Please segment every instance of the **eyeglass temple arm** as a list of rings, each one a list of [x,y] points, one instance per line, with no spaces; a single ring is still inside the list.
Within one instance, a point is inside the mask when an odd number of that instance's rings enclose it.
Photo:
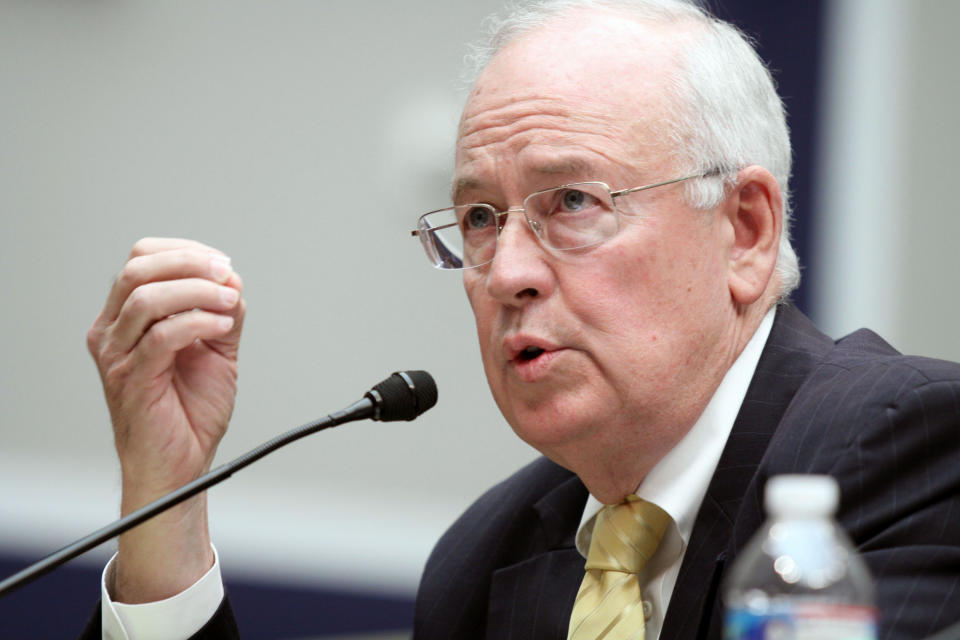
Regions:
[[[456,226],[458,225],[455,223],[448,224],[435,227],[431,227],[431,228],[424,231],[436,231]],[[415,229],[410,232],[412,237],[413,236],[415,237],[421,235],[421,230]]]
[[[705,172],[695,174],[638,187],[611,192],[611,197],[616,197],[639,191],[650,189],[696,178],[704,178],[717,176],[727,172],[719,167],[715,167]],[[449,224],[431,228],[430,231],[434,231],[455,226],[455,224]],[[410,231],[411,236],[416,237],[421,236],[421,231],[417,229]],[[508,210],[496,214],[498,218],[503,215],[511,212],[514,210]]]
[[[726,173],[718,166],[703,173],[693,174],[652,184],[611,192],[611,197],[617,197],[631,193],[663,186],[692,179],[712,177]]]

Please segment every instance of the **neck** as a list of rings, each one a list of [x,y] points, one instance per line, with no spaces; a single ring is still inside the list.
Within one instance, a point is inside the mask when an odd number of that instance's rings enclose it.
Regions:
[[[653,467],[687,435],[712,399],[724,378],[756,331],[769,309],[768,305],[754,305],[738,317],[739,322],[731,324],[735,328],[724,342],[729,347],[716,352],[716,357],[697,368],[695,381],[700,385],[687,385],[682,396],[677,395],[676,410],[658,415],[631,416],[612,429],[597,430],[590,442],[583,442],[576,460],[556,460],[561,464],[577,473],[592,495],[604,504],[615,504],[624,501],[628,495],[633,494]]]

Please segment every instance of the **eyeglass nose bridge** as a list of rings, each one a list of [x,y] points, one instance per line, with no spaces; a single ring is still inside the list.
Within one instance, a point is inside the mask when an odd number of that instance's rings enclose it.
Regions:
[[[512,207],[500,212],[495,212],[495,216],[497,221],[497,236],[499,236],[505,226],[508,214],[515,213],[522,214],[528,226],[533,232],[538,239],[542,239],[542,226],[540,222],[531,218],[528,214],[525,207],[521,206],[519,207]]]

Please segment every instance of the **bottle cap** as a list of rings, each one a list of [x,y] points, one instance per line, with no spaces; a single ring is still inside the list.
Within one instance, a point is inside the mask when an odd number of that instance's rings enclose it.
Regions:
[[[768,479],[765,492],[765,506],[768,514],[774,517],[826,517],[835,514],[839,500],[839,488],[836,480],[826,475],[779,475]]]

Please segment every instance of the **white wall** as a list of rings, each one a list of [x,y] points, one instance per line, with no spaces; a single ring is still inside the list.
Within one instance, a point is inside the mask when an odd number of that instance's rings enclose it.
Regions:
[[[441,392],[438,407],[414,423],[361,423],[324,433],[273,454],[211,492],[214,535],[228,568],[261,569],[268,565],[310,580],[343,578],[342,559],[354,549],[366,549],[371,565],[359,579],[387,589],[412,590],[431,545],[451,520],[479,493],[535,455],[511,433],[490,399],[477,354],[472,319],[457,275],[432,270],[410,230],[420,212],[445,204],[460,97],[456,88],[466,42],[476,39],[482,18],[499,7],[499,1],[383,3],[369,2],[4,2],[0,7],[0,341],[0,545],[39,556],[117,516],[118,475],[104,400],[83,339],[132,243],[144,234],[195,237],[229,253],[244,281],[249,310],[241,353],[241,383],[235,416],[217,461],[229,460],[282,431],[342,407],[396,369],[421,368],[433,372]]]
[[[960,360],[960,337],[956,336],[960,309],[960,210],[956,195],[960,126],[956,123],[960,102],[960,50],[954,29],[960,21],[960,4],[951,0],[834,0],[830,13],[827,85],[824,93],[819,186],[818,280],[814,286],[817,319],[832,335],[841,335],[862,326],[873,327],[903,352]]]

